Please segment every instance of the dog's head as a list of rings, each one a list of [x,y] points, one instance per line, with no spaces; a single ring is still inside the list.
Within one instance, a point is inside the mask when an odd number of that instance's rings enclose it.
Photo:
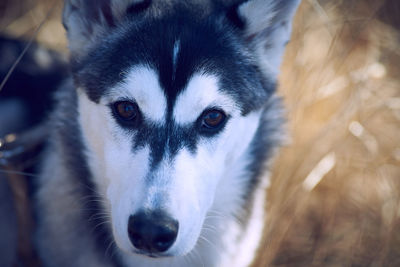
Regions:
[[[289,38],[291,25],[290,21],[299,1],[250,0],[235,4],[210,4],[207,11],[201,12],[198,5],[176,4],[168,1],[100,0],[67,0],[64,12],[64,24],[68,32],[72,61],[74,79],[78,93],[80,121],[94,181],[105,198],[111,217],[113,235],[118,247],[127,252],[158,256],[184,255],[193,249],[201,233],[204,221],[211,210],[224,210],[226,217],[238,211],[232,208],[242,203],[247,190],[240,190],[249,183],[246,170],[250,163],[251,144],[259,126],[265,106],[275,89],[275,81],[284,47]]]

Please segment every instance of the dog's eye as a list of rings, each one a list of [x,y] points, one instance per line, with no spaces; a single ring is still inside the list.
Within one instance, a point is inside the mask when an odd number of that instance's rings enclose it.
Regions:
[[[120,119],[127,122],[135,120],[137,118],[138,114],[139,113],[137,104],[129,101],[119,101],[115,103],[114,104],[114,110],[119,119]]]
[[[225,123],[227,117],[225,113],[223,111],[215,109],[213,109],[205,112],[202,117],[202,128],[208,130],[218,130],[222,128],[222,127]]]

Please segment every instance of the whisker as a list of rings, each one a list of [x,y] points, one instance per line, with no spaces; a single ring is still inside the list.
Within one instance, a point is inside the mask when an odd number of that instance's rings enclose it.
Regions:
[[[102,225],[109,223],[109,221],[107,220],[105,220],[99,223],[94,227],[93,226],[93,231],[97,230],[95,229],[101,226]]]
[[[97,195],[102,196],[102,195],[99,191],[92,187],[91,187],[87,184],[81,182],[80,185],[86,188],[87,190],[88,188],[91,192],[96,194]]]
[[[0,173],[11,174],[21,175],[31,177],[35,177],[35,178],[39,177],[39,175],[31,173],[20,171],[8,170],[0,169]]]
[[[106,256],[109,255],[111,259],[114,256],[116,252],[115,248],[113,251],[112,249],[112,253],[110,256],[109,251],[113,245],[116,245],[115,241],[113,237],[110,237],[108,238],[112,240],[109,240],[109,244],[105,251],[105,254]]]
[[[209,231],[213,233],[219,233],[219,231],[216,227],[212,227],[209,225],[207,226],[203,226],[202,229]]]
[[[217,250],[219,250],[216,244],[215,244],[206,238],[202,235],[200,235],[199,238],[200,239],[206,242]]]
[[[91,216],[88,220],[89,221],[95,221],[101,219],[111,219],[111,216],[108,214],[95,214]]]
[[[193,256],[195,256],[200,259],[200,261],[203,267],[205,267],[205,264],[203,259],[200,254],[197,250],[193,250]]]
[[[92,203],[99,203],[105,205],[107,204],[107,202],[101,199],[92,199],[89,197],[85,197],[85,199],[81,199],[80,203],[83,203],[85,205]]]
[[[219,218],[223,219],[232,220],[240,226],[243,226],[243,222],[239,220],[236,216],[232,215],[224,214],[215,210],[211,210],[207,212],[206,218]],[[214,215],[209,215],[211,214],[210,213],[215,215],[213,216]]]

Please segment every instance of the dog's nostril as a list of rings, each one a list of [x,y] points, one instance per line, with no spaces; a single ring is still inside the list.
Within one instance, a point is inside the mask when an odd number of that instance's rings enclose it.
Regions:
[[[170,224],[168,223],[158,230],[158,236],[155,237],[153,243],[154,248],[158,251],[161,252],[165,251],[170,248],[175,241],[177,236],[178,225],[176,221],[172,221],[174,222]]]
[[[128,231],[129,237],[134,247],[145,252],[164,252],[170,248],[176,240],[178,232],[178,222],[174,220],[164,213],[159,211],[149,212],[141,211],[134,215],[130,216],[128,224]]]
[[[144,243],[142,237],[138,234],[129,232],[130,239],[132,243],[136,248],[141,250],[144,249],[145,249]]]

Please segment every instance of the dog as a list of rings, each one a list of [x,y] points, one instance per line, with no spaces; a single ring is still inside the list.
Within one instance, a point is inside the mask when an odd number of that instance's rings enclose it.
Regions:
[[[49,119],[50,136],[43,159],[36,204],[38,223],[36,237],[38,252],[45,266],[248,266],[255,258],[263,230],[267,165],[281,141],[283,120],[281,104],[275,92],[281,58],[291,33],[291,23],[300,0],[197,1],[103,0],[66,0],[63,13],[63,21],[69,41],[71,76],[56,94],[57,104]]]

